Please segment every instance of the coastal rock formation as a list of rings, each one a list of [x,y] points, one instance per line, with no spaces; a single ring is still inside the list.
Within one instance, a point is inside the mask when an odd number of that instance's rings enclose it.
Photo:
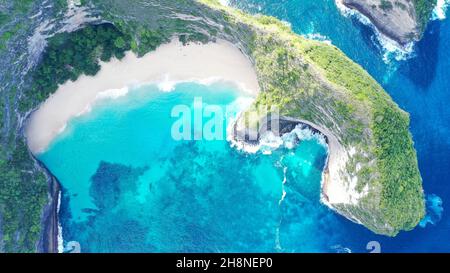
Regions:
[[[420,39],[430,17],[437,0],[336,0],[338,5],[342,8],[346,8],[357,11],[369,19],[381,34],[403,47],[410,43]]]
[[[285,25],[273,18],[264,16],[253,17],[222,6],[212,1],[200,1],[210,8],[223,12],[209,17],[224,29],[231,28],[232,32],[218,32],[219,37],[241,46],[243,51],[255,65],[262,93],[258,96],[255,106],[277,107],[280,111],[280,115],[302,122],[318,130],[327,137],[330,150],[327,167],[323,178],[322,201],[331,208],[353,221],[362,224],[377,233],[393,236],[402,230],[409,230],[416,226],[424,214],[424,206],[422,184],[412,140],[409,130],[409,116],[396,105],[385,91],[362,68],[351,61],[337,48],[323,43],[304,39],[296,35]],[[202,14],[210,14],[206,11]]]

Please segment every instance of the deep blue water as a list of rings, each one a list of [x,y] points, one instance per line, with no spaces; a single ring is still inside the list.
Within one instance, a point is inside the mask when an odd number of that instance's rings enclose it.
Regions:
[[[302,141],[292,150],[281,148],[268,155],[250,155],[237,151],[225,141],[173,141],[170,136],[170,109],[177,104],[192,105],[194,97],[202,96],[205,103],[222,105],[233,104],[240,110],[240,105],[235,102],[244,96],[230,87],[215,85],[181,84],[171,93],[160,92],[155,85],[135,90],[125,97],[99,103],[92,112],[71,121],[66,130],[40,158],[61,181],[64,191],[60,214],[65,244],[70,241],[80,242],[82,252],[132,251],[253,252],[329,252],[344,251],[348,248],[355,252],[367,252],[366,246],[369,241],[379,241],[383,252],[415,252],[450,251],[450,188],[447,184],[450,176],[450,109],[446,105],[450,100],[449,70],[450,66],[450,20],[435,21],[430,24],[423,39],[416,47],[414,57],[401,61],[386,55],[377,41],[371,28],[362,24],[358,20],[341,16],[332,0],[239,0],[237,6],[248,11],[269,14],[291,23],[296,32],[307,35],[318,34],[340,48],[381,83],[399,105],[411,114],[411,127],[417,151],[429,209],[428,220],[411,232],[404,232],[393,238],[378,236],[359,225],[354,224],[321,205],[319,201],[320,177],[327,150],[316,138]]]
[[[392,55],[387,61],[383,60],[386,53],[379,44],[371,28],[362,24],[355,18],[347,18],[339,14],[333,0],[238,0],[230,3],[251,12],[259,12],[277,17],[290,23],[295,31],[300,34],[320,34],[342,50],[351,58],[365,68],[375,79],[379,81],[398,104],[411,115],[411,129],[418,154],[419,164],[425,191],[429,199],[436,201],[442,200],[442,209],[427,202],[434,225],[429,223],[425,228],[417,227],[414,231],[402,233],[395,238],[388,238],[381,236],[375,236],[361,227],[344,221],[346,235],[341,244],[355,251],[364,251],[365,241],[376,240],[381,243],[382,251],[395,252],[422,252],[441,251],[450,252],[450,218],[447,212],[450,211],[450,126],[450,72],[450,20],[432,21],[428,27],[423,39],[415,47],[414,57],[398,61]],[[438,215],[441,210],[441,220]]]

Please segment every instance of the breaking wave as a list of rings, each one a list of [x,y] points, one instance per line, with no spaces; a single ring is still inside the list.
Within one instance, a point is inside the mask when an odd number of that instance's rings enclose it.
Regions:
[[[360,22],[365,25],[370,27],[374,31],[375,37],[381,47],[380,49],[383,54],[383,61],[388,64],[393,58],[397,61],[401,61],[406,60],[413,57],[414,47],[414,42],[412,42],[403,47],[391,39],[388,38],[379,32],[379,31],[372,23],[369,18],[368,18],[361,13],[352,9],[348,8],[339,0],[336,1],[336,6],[343,16],[350,17],[355,17]],[[449,1],[445,0],[443,1]]]
[[[446,14],[448,7],[450,4],[450,0],[437,0],[437,3],[435,8],[433,11],[432,16],[432,20],[442,20],[446,19]]]
[[[231,146],[237,149],[251,154],[260,153],[268,155],[272,154],[272,152],[280,148],[285,148],[290,150],[295,148],[299,142],[299,141],[316,139],[320,145],[326,148],[328,147],[325,138],[321,133],[315,132],[305,125],[299,123],[292,131],[281,136],[276,136],[273,132],[269,131],[263,134],[260,138],[258,144],[250,144],[243,141],[235,141],[230,135],[230,130],[228,134],[229,135],[228,140],[231,144]]]
[[[426,216],[422,219],[420,223],[420,227],[424,228],[429,224],[436,225],[441,219],[442,218],[442,214],[444,210],[442,206],[442,199],[438,196],[434,194],[431,194],[426,196]]]
[[[329,45],[332,45],[332,42],[330,38],[319,33],[308,33],[310,34],[301,35],[304,37],[311,40],[315,40],[323,42]]]

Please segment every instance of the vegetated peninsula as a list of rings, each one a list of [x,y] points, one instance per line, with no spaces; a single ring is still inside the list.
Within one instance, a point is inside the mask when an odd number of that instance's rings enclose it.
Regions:
[[[432,11],[436,4],[437,0],[336,0],[338,5],[342,5],[348,8],[358,11],[370,20],[381,34],[397,43],[402,47],[412,42],[420,40],[431,16]]]
[[[425,215],[422,183],[409,126],[409,117],[368,73],[344,55],[338,48],[321,42],[309,40],[293,33],[290,28],[275,18],[260,15],[252,16],[241,11],[224,6],[215,0],[182,1],[176,0],[164,0],[146,1],[146,6],[137,1],[90,0],[85,3],[100,18],[95,25],[88,25],[72,32],[56,32],[48,40],[48,44],[37,66],[31,69],[26,76],[25,83],[5,90],[12,95],[2,97],[1,103],[8,111],[2,118],[2,140],[0,163],[1,203],[0,210],[2,229],[0,238],[2,251],[56,251],[58,186],[56,179],[34,159],[27,146],[22,131],[26,118],[63,84],[70,80],[74,81],[82,75],[96,75],[100,69],[100,61],[107,62],[115,58],[122,59],[130,49],[140,57],[177,38],[183,44],[195,42],[206,43],[223,40],[236,46],[249,58],[256,72],[260,90],[255,105],[279,106],[284,119],[306,124],[320,131],[328,140],[329,156],[322,183],[322,201],[338,213],[367,227],[375,233],[394,236],[400,231],[413,229]]]

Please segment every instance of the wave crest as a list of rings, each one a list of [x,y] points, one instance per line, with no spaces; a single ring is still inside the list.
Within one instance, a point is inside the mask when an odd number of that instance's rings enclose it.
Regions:
[[[289,150],[293,149],[297,146],[300,141],[317,140],[319,144],[326,148],[328,148],[325,137],[321,134],[317,132],[315,132],[305,125],[299,123],[290,133],[286,133],[281,136],[276,136],[272,131],[268,131],[262,134],[257,144],[251,144],[244,141],[237,141],[230,137],[230,130],[228,140],[231,144],[231,146],[239,150],[243,151],[247,153],[254,154],[259,152],[266,155],[270,155],[274,151],[280,148],[290,149]]]
[[[338,9],[343,16],[348,17],[353,16],[360,22],[365,25],[370,27],[373,31],[376,39],[381,47],[380,49],[383,55],[383,60],[386,64],[390,64],[390,60],[394,59],[397,61],[401,61],[406,60],[413,57],[414,49],[414,41],[404,46],[400,46],[398,43],[382,34],[375,26],[370,20],[369,18],[365,16],[361,13],[355,10],[349,8],[344,5],[340,0],[335,0]],[[450,0],[443,0],[448,1]]]
[[[446,18],[446,14],[448,7],[450,4],[450,0],[437,0],[436,6],[433,11],[432,14],[432,20],[445,20]]]
[[[442,206],[442,199],[438,196],[434,194],[431,194],[426,196],[426,210],[427,212],[425,217],[419,223],[420,227],[424,228],[429,224],[435,225],[441,220],[442,216],[442,214],[444,210]]]

